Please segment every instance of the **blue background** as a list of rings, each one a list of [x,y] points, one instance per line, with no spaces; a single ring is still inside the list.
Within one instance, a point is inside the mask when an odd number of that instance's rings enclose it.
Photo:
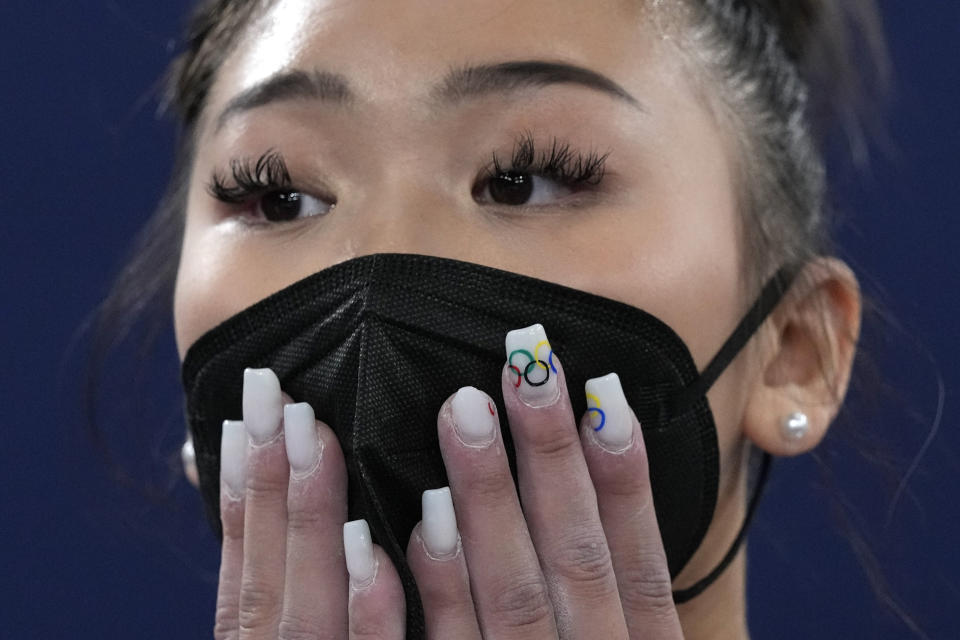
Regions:
[[[187,3],[138,0],[85,2],[6,0],[0,8],[0,77],[4,91],[0,104],[0,300],[0,393],[3,442],[0,448],[0,638],[210,638],[218,562],[217,547],[202,518],[199,498],[179,475],[177,452],[183,433],[176,353],[169,328],[152,354],[119,357],[109,363],[102,416],[107,440],[127,471],[113,472],[79,418],[84,344],[74,336],[125,257],[125,249],[160,197],[171,163],[173,126],[156,117],[156,83],[171,57]],[[882,3],[896,71],[896,86],[888,119],[891,142],[866,172],[838,171],[838,201],[849,215],[840,235],[843,255],[856,267],[881,313],[874,317],[864,349],[883,379],[854,392],[846,419],[812,456],[778,462],[749,541],[749,619],[754,638],[957,638],[960,630],[960,512],[957,416],[960,346],[957,335],[960,145],[960,3],[887,1]],[[871,588],[871,577],[887,591],[881,598]]]

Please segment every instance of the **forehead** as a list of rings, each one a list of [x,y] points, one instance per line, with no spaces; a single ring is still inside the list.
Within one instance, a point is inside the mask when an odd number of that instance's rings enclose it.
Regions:
[[[291,69],[322,69],[334,71],[350,79],[361,96],[387,101],[422,97],[430,85],[453,67],[510,60],[537,59],[571,63],[600,72],[621,84],[640,84],[663,34],[663,22],[640,0],[392,0],[280,0],[249,26],[218,73],[208,104],[217,104],[279,72]]]

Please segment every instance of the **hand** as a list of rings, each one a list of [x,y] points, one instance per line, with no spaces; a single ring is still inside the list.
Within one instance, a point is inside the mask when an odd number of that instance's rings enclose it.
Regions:
[[[640,428],[613,375],[594,382],[592,408],[576,428],[561,365],[553,358],[554,384],[530,389],[514,367],[504,366],[502,391],[516,448],[521,506],[509,469],[494,403],[484,393],[467,386],[445,402],[438,416],[439,440],[450,483],[449,492],[426,492],[424,520],[412,532],[406,556],[418,584],[429,638],[682,638],[653,504]],[[400,580],[386,553],[371,543],[362,520],[343,527],[347,558],[340,537],[346,514],[346,476],[342,453],[330,428],[314,420],[308,404],[282,406],[282,395],[272,371],[247,371],[244,392],[244,423],[225,423],[221,498],[224,538],[215,634],[217,638],[403,638],[405,626],[404,600]]]

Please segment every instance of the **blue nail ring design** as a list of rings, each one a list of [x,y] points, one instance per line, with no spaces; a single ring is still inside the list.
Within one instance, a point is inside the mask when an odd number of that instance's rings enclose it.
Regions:
[[[600,417],[600,424],[593,428],[595,432],[599,431],[604,427],[606,420],[606,414],[600,407],[601,403],[599,399],[596,395],[588,393],[586,397],[588,402],[588,412],[596,412]],[[591,402],[596,406],[589,406]]]

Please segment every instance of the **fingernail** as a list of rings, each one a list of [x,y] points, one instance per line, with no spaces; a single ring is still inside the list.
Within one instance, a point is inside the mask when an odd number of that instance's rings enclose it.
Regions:
[[[244,372],[244,381],[242,402],[243,412],[243,421],[253,443],[262,444],[272,439],[279,432],[282,414],[282,402],[280,384],[277,377],[271,369],[257,369],[247,368]]]
[[[307,475],[318,467],[321,454],[321,444],[317,435],[314,410],[307,402],[284,405],[284,437],[287,456],[293,473],[302,476]]]
[[[455,431],[463,444],[474,447],[486,446],[492,443],[495,438],[496,420],[496,414],[492,401],[486,394],[471,386],[466,386],[458,390],[451,402],[451,408]]]
[[[222,425],[221,448],[220,454],[221,478],[225,485],[225,491],[230,498],[237,500],[244,495],[246,487],[246,475],[247,435],[243,421],[225,420]]]
[[[428,554],[435,559],[447,559],[456,555],[458,547],[459,537],[451,493],[449,487],[424,491],[422,495],[422,519],[421,534]]]
[[[615,372],[604,376],[591,379],[585,383],[586,398],[590,417],[597,439],[604,448],[613,451],[622,450],[631,443],[633,424],[630,409],[623,392],[619,377]]]
[[[505,339],[505,345],[508,364],[515,377],[515,387],[521,401],[532,407],[542,407],[551,405],[559,399],[557,379],[557,370],[554,363],[554,356],[542,324],[535,324],[529,327],[508,332]]]
[[[352,586],[356,588],[364,588],[372,584],[375,578],[377,570],[377,562],[373,550],[372,541],[368,525],[364,519],[347,522],[343,525],[343,534],[345,557],[346,563]]]

